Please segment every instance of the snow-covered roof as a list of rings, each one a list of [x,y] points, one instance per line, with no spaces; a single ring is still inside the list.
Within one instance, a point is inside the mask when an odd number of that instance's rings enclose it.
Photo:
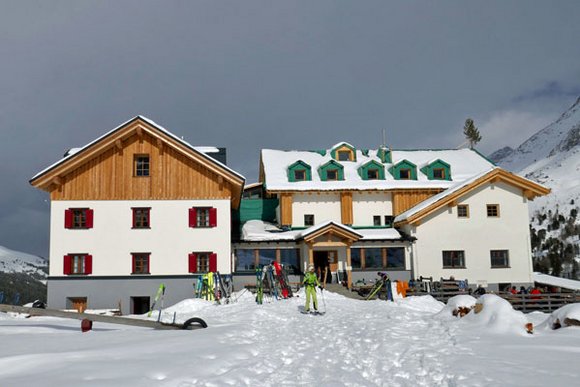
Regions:
[[[129,124],[135,120],[139,119],[151,125],[168,136],[215,164],[217,164],[243,180],[245,180],[245,177],[214,158],[206,154],[214,151],[219,152],[219,149],[212,147],[195,147],[186,141],[170,132],[170,131],[148,118],[141,115],[138,115],[123,123],[106,133],[82,147],[78,148],[73,148],[67,152],[66,156],[38,173],[30,179],[33,180],[65,162],[80,153]]]
[[[547,285],[559,287],[577,291],[580,291],[580,281],[569,279],[562,278],[549,275],[537,272],[533,272],[533,278],[534,282],[535,282]]]
[[[421,202],[417,205],[398,215],[394,220],[395,223],[406,220],[406,219],[420,211],[444,199],[453,193],[466,186],[472,183],[483,176],[490,172],[490,171],[495,168],[491,168],[472,177],[471,178],[455,184],[450,187],[446,190],[427,199]]]
[[[444,150],[392,150],[392,163],[382,163],[377,154],[377,150],[368,150],[368,157],[364,155],[362,150],[356,150],[356,161],[337,161],[344,167],[344,181],[322,181],[318,173],[318,168],[332,160],[331,153],[332,148],[325,151],[325,156],[316,151],[290,151],[263,149],[261,153],[265,179],[266,189],[276,191],[287,190],[291,191],[326,190],[354,190],[412,188],[440,188],[445,189],[482,172],[490,170],[495,165],[475,151],[470,149]],[[416,165],[424,165],[428,162],[439,159],[451,165],[451,181],[443,180],[429,180],[427,176],[418,170],[417,175],[417,180],[395,180],[387,169],[403,160],[407,160]],[[312,172],[312,181],[289,182],[287,168],[299,159],[311,166]],[[358,168],[372,160],[385,166],[385,180],[363,180],[358,172]]]
[[[528,179],[508,172],[499,167],[492,166],[491,168],[477,174],[466,180],[454,184],[447,189],[421,202],[415,206],[400,214],[394,220],[395,223],[406,220],[423,210],[430,208],[437,208],[437,204],[445,204],[444,200],[448,200],[449,197],[455,193],[461,194],[465,192],[458,192],[471,184],[474,188],[478,182],[495,177],[502,177],[508,179],[518,185],[524,185],[532,189],[537,190],[537,195],[546,195],[550,190]]]
[[[243,225],[241,241],[253,241],[257,242],[262,241],[294,241],[299,240],[331,224],[333,224],[360,236],[360,241],[371,240],[399,240],[402,236],[398,231],[392,228],[378,229],[353,229],[342,224],[330,221],[325,222],[315,225],[303,230],[299,230],[283,231],[275,225],[259,220],[250,220]]]

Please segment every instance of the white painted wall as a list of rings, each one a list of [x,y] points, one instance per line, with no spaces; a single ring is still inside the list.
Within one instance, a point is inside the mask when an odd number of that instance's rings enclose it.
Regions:
[[[52,201],[51,205],[50,276],[63,276],[63,255],[75,253],[85,253],[93,255],[93,275],[130,275],[132,268],[131,252],[150,252],[150,271],[152,275],[169,275],[188,274],[188,253],[210,251],[217,254],[217,269],[224,274],[231,272],[230,200],[144,200],[142,201]],[[94,209],[94,228],[85,230],[64,229],[64,213],[67,208],[87,208]],[[188,228],[188,209],[195,206],[217,208],[217,228]],[[151,229],[132,229],[132,207],[150,207]]]
[[[297,193],[293,195],[292,212],[292,227],[304,227],[304,214],[314,214],[315,218],[315,224],[321,223],[327,221],[341,222],[341,218],[340,193],[323,193],[319,194],[315,193],[311,194],[303,193]]]
[[[453,276],[457,279],[467,279],[473,285],[482,280],[492,283],[530,283],[532,274],[531,251],[529,235],[528,204],[520,189],[504,183],[496,184],[488,184],[473,191],[459,200],[457,204],[469,204],[470,218],[457,218],[457,207],[450,208],[444,207],[421,221],[420,225],[415,228],[408,227],[404,230],[418,238],[413,247],[414,276],[432,276],[436,279]],[[443,269],[442,250],[464,250],[466,269]],[[491,268],[490,250],[505,250],[509,250],[510,268]],[[500,204],[500,218],[487,218],[486,204]]]
[[[381,215],[381,225],[384,225],[384,215],[392,215],[392,198],[391,193],[381,192],[353,192],[353,226],[373,226],[373,216],[377,215]]]

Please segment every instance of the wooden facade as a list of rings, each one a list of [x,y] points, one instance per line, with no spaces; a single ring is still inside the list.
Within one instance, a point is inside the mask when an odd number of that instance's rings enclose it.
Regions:
[[[292,226],[292,204],[293,202],[291,193],[281,193],[280,196],[280,222],[282,226]]]
[[[352,192],[341,192],[341,221],[343,224],[352,225],[353,223],[353,197]]]
[[[51,200],[173,200],[200,199],[231,199],[235,208],[239,202],[244,179],[232,174],[226,169],[210,161],[179,143],[165,133],[157,131],[148,124],[137,119],[111,136],[95,143],[54,168],[31,180],[32,185],[50,192]],[[135,176],[135,155],[147,155],[149,159],[149,176]]]
[[[418,204],[423,201],[433,196],[442,191],[441,189],[415,189],[411,190],[396,190],[392,191],[392,196],[393,216],[396,216],[402,213]]]

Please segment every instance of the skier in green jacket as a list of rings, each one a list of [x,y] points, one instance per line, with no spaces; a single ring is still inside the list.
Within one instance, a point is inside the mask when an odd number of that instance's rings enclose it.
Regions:
[[[303,282],[305,286],[306,298],[305,313],[310,312],[310,299],[312,298],[315,311],[318,311],[318,307],[316,291],[316,286],[320,287],[321,291],[322,289],[316,275],[314,271],[315,269],[312,264],[308,266],[308,271],[305,275]]]

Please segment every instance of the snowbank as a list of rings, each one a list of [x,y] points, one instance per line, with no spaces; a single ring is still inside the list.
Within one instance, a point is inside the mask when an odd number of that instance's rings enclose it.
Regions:
[[[477,299],[472,296],[468,295],[458,295],[449,299],[446,306],[437,314],[440,316],[457,316],[457,311],[461,308],[465,308],[470,310],[473,309],[477,301]]]
[[[569,304],[562,307],[553,312],[538,328],[545,329],[557,329],[561,327],[576,326],[580,323],[580,303],[573,304]]]
[[[526,324],[530,323],[522,312],[515,311],[509,302],[504,299],[493,294],[487,294],[482,296],[477,300],[474,310],[461,319],[461,323],[475,326],[485,328],[493,332],[503,334],[507,333],[525,335],[527,334]]]

